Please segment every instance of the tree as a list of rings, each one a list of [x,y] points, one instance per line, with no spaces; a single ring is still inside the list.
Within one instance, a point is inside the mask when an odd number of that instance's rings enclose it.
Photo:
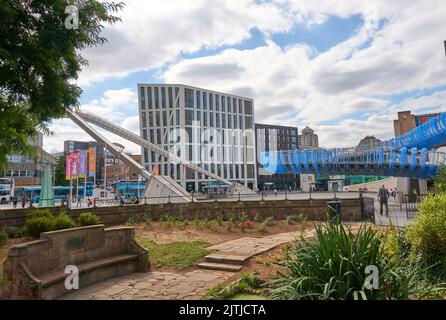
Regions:
[[[66,180],[66,153],[62,153],[57,159],[55,170],[55,185],[58,186],[65,186],[69,185],[69,180]]]
[[[77,9],[79,21],[77,29],[67,28],[66,22],[74,22],[66,11],[67,0],[1,0],[0,6],[0,166],[6,163],[6,154],[13,153],[33,154],[33,149],[28,142],[40,132],[49,133],[47,125],[50,120],[64,116],[67,109],[77,108],[81,90],[75,83],[79,73],[88,63],[79,52],[88,47],[100,45],[107,41],[101,34],[105,23],[113,24],[121,20],[115,14],[123,8],[124,3],[106,2],[91,0],[80,0],[72,1]]]

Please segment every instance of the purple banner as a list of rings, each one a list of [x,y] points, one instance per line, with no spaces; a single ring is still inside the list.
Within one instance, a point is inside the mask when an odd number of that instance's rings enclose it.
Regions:
[[[87,167],[87,150],[79,150],[79,157],[78,159],[79,163],[78,167],[79,177],[81,178],[85,178],[87,173],[86,169]]]

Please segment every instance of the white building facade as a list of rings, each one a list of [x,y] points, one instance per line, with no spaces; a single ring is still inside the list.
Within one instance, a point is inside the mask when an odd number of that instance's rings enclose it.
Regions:
[[[138,94],[141,137],[176,155],[218,175],[230,181],[236,181],[252,189],[257,186],[254,117],[254,101],[249,98],[178,84],[138,84]],[[209,183],[207,178],[154,153],[142,147],[142,163],[151,172],[158,171],[158,175],[169,175],[188,191],[203,191]]]

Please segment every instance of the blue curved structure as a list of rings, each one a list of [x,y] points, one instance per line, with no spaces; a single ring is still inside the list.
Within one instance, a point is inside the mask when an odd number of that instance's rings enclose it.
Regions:
[[[436,148],[446,145],[446,112],[436,117],[431,119],[424,124],[409,132],[396,138],[379,143],[349,148],[343,148],[308,150],[271,151],[259,153],[259,165],[272,174],[294,173],[299,174],[335,174],[358,175],[375,175],[409,177],[424,179],[430,178],[437,173],[438,169],[446,163],[446,153],[436,151]]]

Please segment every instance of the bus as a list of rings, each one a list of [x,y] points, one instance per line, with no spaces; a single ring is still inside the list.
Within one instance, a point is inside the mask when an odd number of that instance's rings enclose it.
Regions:
[[[146,184],[146,180],[119,180],[119,181],[112,184],[116,196],[120,196],[121,195],[127,198],[129,198],[127,197],[133,198],[137,195],[140,199],[142,197],[145,189]]]
[[[40,198],[41,186],[30,186],[26,187],[21,187],[21,195],[26,197],[28,199],[32,198],[33,203],[38,203]],[[70,192],[70,186],[55,186],[52,187],[54,194],[54,200],[67,200],[69,196]],[[76,190],[78,190],[77,193],[83,198],[92,196],[94,189],[93,183],[89,182],[86,187],[86,195],[84,195],[84,185],[79,185],[78,189],[73,187],[73,197],[76,197]]]
[[[0,204],[5,204],[11,201],[12,200],[10,199],[14,197],[14,189],[15,191],[14,184],[14,179],[10,178],[0,178]]]

